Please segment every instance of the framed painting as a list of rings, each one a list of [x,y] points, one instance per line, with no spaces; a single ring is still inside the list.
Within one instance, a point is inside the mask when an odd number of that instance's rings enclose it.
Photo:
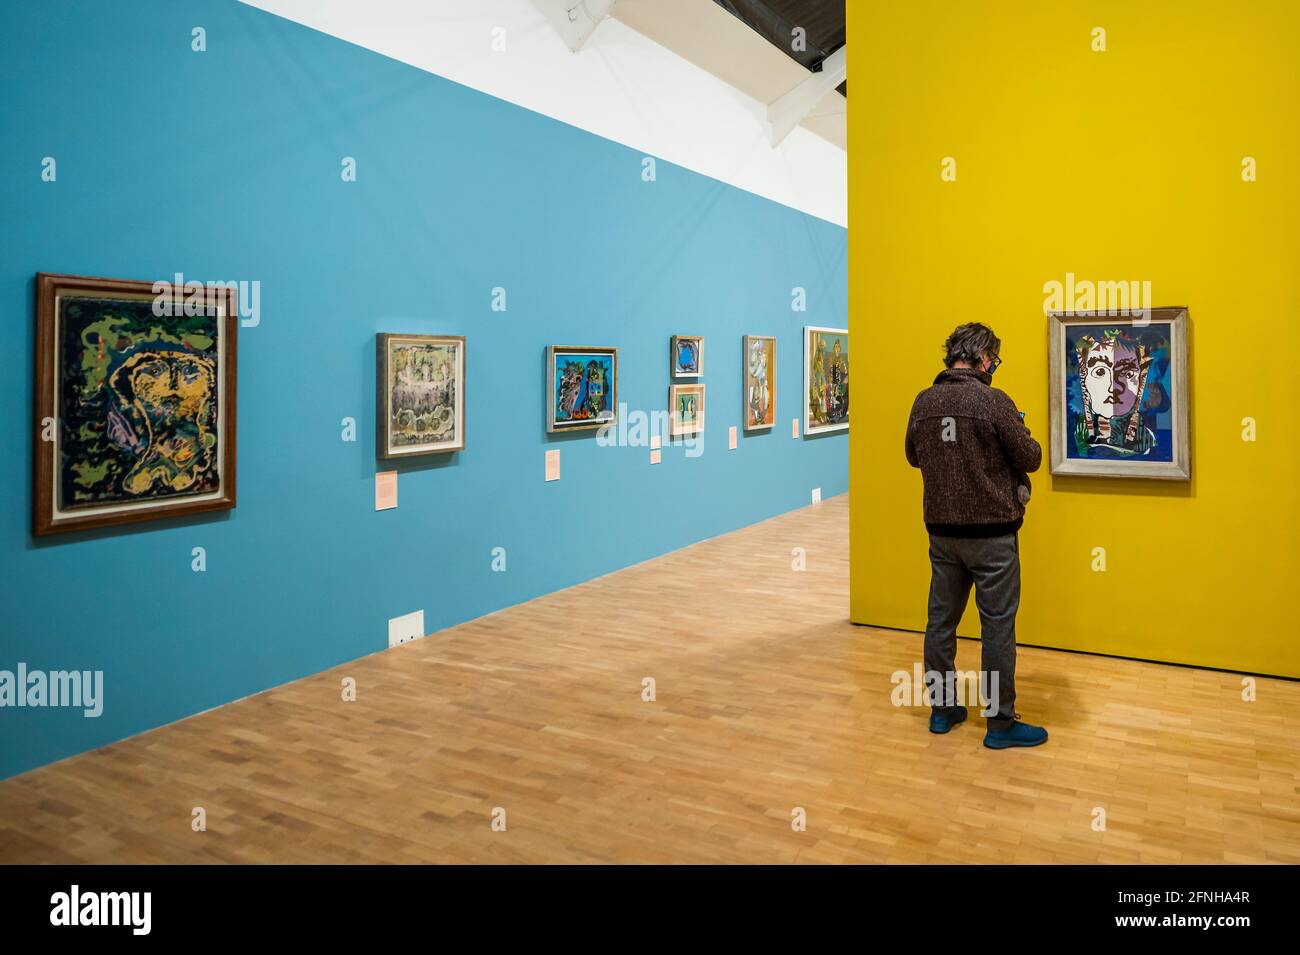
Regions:
[[[669,387],[670,435],[674,437],[701,433],[704,428],[705,404],[705,384],[674,384]]]
[[[547,431],[552,433],[603,427],[616,421],[618,372],[617,347],[548,346],[546,354],[547,403]]]
[[[804,330],[804,433],[808,435],[844,430],[849,428],[849,340],[847,329],[807,326]]]
[[[465,403],[466,339],[462,336],[409,335],[381,333],[377,335],[377,457],[387,459],[459,451],[465,447]]]
[[[1188,314],[1186,307],[1152,308],[1147,316],[1112,316],[1090,312],[1064,312],[1049,314],[1049,345],[1051,472],[1057,474],[1183,480],[1190,479],[1187,328]]]
[[[700,336],[682,336],[676,335],[671,338],[670,345],[671,367],[672,376],[680,378],[703,377],[703,355],[704,339]]]
[[[771,336],[743,336],[744,375],[744,427],[745,431],[768,429],[774,425],[776,400],[776,338]]]
[[[203,295],[189,295],[162,283],[39,273],[36,282],[36,348],[33,512],[33,534],[46,535],[234,508],[236,498],[236,378],[237,294],[234,287],[206,288]]]

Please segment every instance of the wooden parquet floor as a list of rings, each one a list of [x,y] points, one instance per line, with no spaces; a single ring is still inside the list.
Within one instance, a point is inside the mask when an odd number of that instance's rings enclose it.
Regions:
[[[1046,747],[997,753],[981,747],[982,721],[974,718],[945,737],[927,733],[925,708],[893,706],[891,675],[919,661],[921,636],[848,624],[848,498],[827,501],[0,783],[0,862],[522,862],[755,863],[759,862],[1300,863],[1300,683],[1260,679],[1257,702],[1241,702],[1238,675],[1024,648],[1020,652],[1018,710],[1053,733]],[[958,665],[977,669],[979,644],[962,640]],[[342,701],[344,677],[356,679],[357,701]],[[207,831],[191,830],[193,808],[206,811]],[[806,549],[806,571],[791,570],[795,547]],[[655,701],[642,700],[644,678],[654,679]],[[805,832],[790,825],[798,808],[806,813]],[[491,826],[496,808],[504,809],[505,831]],[[1092,828],[1097,808],[1105,810],[1106,830]]]

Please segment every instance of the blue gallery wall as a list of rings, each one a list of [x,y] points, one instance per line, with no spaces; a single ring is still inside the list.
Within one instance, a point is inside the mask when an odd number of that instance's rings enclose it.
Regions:
[[[847,490],[847,435],[791,440],[790,421],[799,414],[801,326],[846,324],[846,230],[661,161],[655,183],[641,180],[643,154],[229,0],[5,3],[0,32],[0,307],[8,344],[0,353],[0,668],[104,670],[104,715],[87,719],[77,710],[0,708],[0,778],[385,648],[387,619],[422,608],[430,632],[804,505],[813,486],[828,496]],[[34,275],[38,270],[137,279],[259,280],[261,324],[239,334],[238,508],[225,515],[34,540],[30,533]],[[593,435],[548,437],[544,428],[542,357],[547,343],[619,346],[621,399],[637,410],[666,407],[670,334],[704,334],[708,401],[704,454],[691,459],[675,446],[652,468],[646,448],[598,447]],[[398,510],[374,512],[374,362],[377,331],[468,336],[467,451],[401,467]],[[778,425],[727,450],[727,426],[741,423],[741,335],[779,336]],[[562,481],[543,482],[545,449],[562,450]],[[340,180],[341,157],[357,158],[358,182]],[[492,573],[490,550],[507,547],[508,572]],[[190,30],[206,27],[208,52],[191,52]],[[807,312],[790,310],[793,286],[807,288]],[[490,310],[490,290],[505,287],[508,311]],[[57,182],[41,181],[44,156],[57,159]],[[341,441],[342,418],[357,419],[357,441]],[[193,547],[206,548],[207,572],[191,571]]]

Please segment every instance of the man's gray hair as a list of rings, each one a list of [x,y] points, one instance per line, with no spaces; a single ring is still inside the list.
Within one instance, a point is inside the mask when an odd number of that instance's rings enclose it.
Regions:
[[[947,367],[952,367],[957,361],[965,361],[978,369],[984,353],[997,354],[1000,350],[1001,342],[991,329],[981,323],[966,323],[957,327],[946,340],[945,347],[946,351],[944,362]]]

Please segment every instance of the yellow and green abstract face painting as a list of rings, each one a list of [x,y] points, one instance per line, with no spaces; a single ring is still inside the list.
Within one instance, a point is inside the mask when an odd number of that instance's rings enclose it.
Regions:
[[[212,313],[156,317],[150,299],[118,299],[64,296],[58,300],[57,423],[58,450],[56,484],[60,507],[64,510],[153,501],[219,490],[218,366],[221,318]]]

